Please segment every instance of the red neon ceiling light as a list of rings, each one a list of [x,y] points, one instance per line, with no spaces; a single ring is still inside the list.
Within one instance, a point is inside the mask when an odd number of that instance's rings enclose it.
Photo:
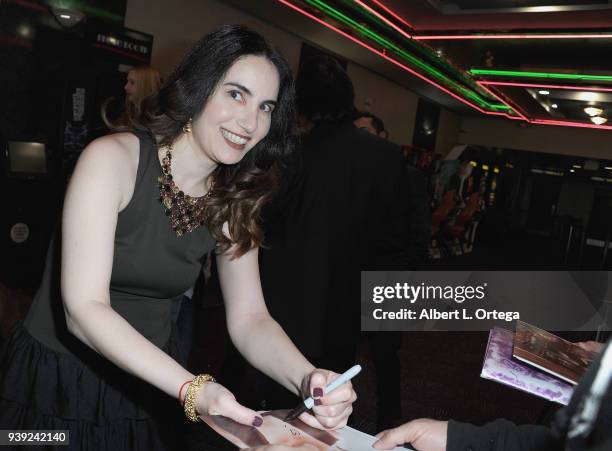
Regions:
[[[603,32],[593,33],[585,32],[583,33],[508,33],[504,34],[500,33],[476,33],[425,35],[420,35],[411,37],[416,40],[461,40],[484,39],[612,39],[612,33],[601,33]],[[414,30],[416,30],[416,28],[395,12],[378,0],[370,0],[375,4],[385,11],[393,17]],[[363,6],[361,1],[353,0],[357,3]]]
[[[354,0],[358,5],[367,10],[374,15],[391,27],[407,38],[412,40],[412,36],[379,13],[366,4],[359,0]]]
[[[521,113],[520,109],[517,108],[507,103],[503,97],[494,92],[486,86],[481,84],[477,80],[477,82],[480,86],[482,88],[494,97],[499,101],[513,110],[519,117],[508,116],[512,119],[521,119],[525,121],[529,122],[529,120],[526,116]]]
[[[286,0],[277,0],[277,1],[324,26],[378,55],[397,66],[414,75],[441,90],[454,98],[484,114],[491,115],[499,115],[508,117],[512,117],[506,113],[498,112],[489,112],[470,102],[432,80],[415,71],[409,67],[392,58],[362,41],[339,29],[293,4]]]
[[[521,114],[518,108],[512,106],[507,104],[509,106],[527,122],[542,125],[552,125],[570,127],[587,128],[605,130],[612,130],[612,125],[599,125],[580,122],[540,119],[530,119]],[[555,89],[573,89],[577,87],[569,86],[561,86],[540,84],[497,82],[478,81],[482,88],[487,90],[501,102],[505,104],[504,99],[497,95],[486,87],[486,85],[497,85],[519,87],[539,87]],[[612,91],[612,89],[603,88],[600,90],[608,91]],[[578,87],[578,89],[584,90],[584,87]]]
[[[612,130],[612,125],[600,125],[568,121],[549,120],[543,119],[535,119],[530,121],[531,122],[536,124],[549,125],[557,125],[569,127],[589,128],[593,129],[597,129]]]
[[[416,28],[413,26],[400,16],[385,5],[381,2],[377,0],[372,0],[373,4],[374,3],[382,9],[398,20],[405,25],[413,29]]]
[[[547,87],[553,89],[573,89],[588,90],[606,92],[612,91],[612,88],[565,87],[554,85],[502,82],[476,81],[480,86],[504,104],[510,107],[520,116],[519,118],[503,113],[486,112],[486,114],[493,115],[502,115],[512,119],[517,119],[532,123],[543,125],[552,125],[596,129],[612,130],[612,125],[600,125],[576,122],[539,119],[529,119],[519,111],[510,105],[502,98],[486,87],[488,85],[524,86],[530,85],[534,87]],[[574,39],[578,38],[601,39],[612,39],[612,34],[589,33],[581,34],[541,34],[537,35],[523,34],[509,34],[503,35],[497,34],[483,35],[469,34],[459,35],[413,36],[414,40],[455,39],[543,39]],[[390,9],[377,0],[371,0],[397,19],[407,24],[403,19]],[[483,111],[479,108],[475,108],[481,111]]]
[[[571,127],[607,130],[612,130],[612,125],[600,125],[577,122],[539,119],[530,119],[523,115],[519,111],[515,111],[520,117],[512,116],[506,113],[486,111],[449,90],[405,65],[358,39],[300,8],[286,0],[276,0],[286,6],[326,27],[378,55],[395,65],[414,75],[450,95],[454,98],[484,114],[489,115],[504,116],[510,119],[517,120],[521,120],[540,125],[547,125]],[[504,104],[514,110],[512,106],[507,103],[501,98],[486,87],[485,85],[515,85],[519,86],[530,85],[525,83],[514,83],[502,82],[478,81],[477,83]],[[409,26],[410,25],[377,0],[371,0],[382,8]],[[577,87],[580,89],[609,91],[605,88],[593,88]],[[553,87],[556,85],[537,85],[533,84],[533,86]],[[575,87],[567,87],[568,90]]]
[[[605,88],[595,87],[581,86],[559,85],[548,84],[530,83],[511,82],[491,81],[478,81],[479,84],[483,85],[506,86],[514,87],[531,88],[541,88],[554,89],[575,90],[588,91],[603,92],[612,92],[612,88]]]
[[[612,34],[599,33],[593,34],[584,33],[582,34],[576,33],[574,34],[468,34],[446,35],[425,35],[413,36],[413,39],[421,41],[428,40],[476,40],[513,39],[596,39],[612,39]]]

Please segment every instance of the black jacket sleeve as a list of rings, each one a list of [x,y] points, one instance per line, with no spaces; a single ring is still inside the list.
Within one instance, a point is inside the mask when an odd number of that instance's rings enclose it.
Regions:
[[[535,425],[523,425],[519,426],[507,420],[499,419],[482,426],[477,426],[467,423],[449,421],[447,437],[447,451],[557,451],[562,449],[562,443],[548,427]]]

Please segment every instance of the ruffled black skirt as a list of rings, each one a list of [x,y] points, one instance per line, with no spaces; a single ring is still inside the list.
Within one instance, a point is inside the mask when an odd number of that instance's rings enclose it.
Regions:
[[[172,398],[146,383],[128,374],[87,348],[78,359],[71,355],[54,351],[33,338],[23,326],[18,324],[0,353],[0,429],[37,430],[69,430],[69,446],[58,446],[57,451],[88,450],[120,451],[127,450],[158,451],[184,449],[181,440],[185,420],[179,404]],[[163,350],[175,358],[179,355],[175,340],[171,339]]]

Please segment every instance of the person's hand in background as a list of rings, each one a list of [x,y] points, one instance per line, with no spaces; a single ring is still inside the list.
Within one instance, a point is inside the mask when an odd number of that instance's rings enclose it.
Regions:
[[[403,446],[406,442],[418,451],[446,451],[448,422],[428,419],[417,419],[395,428],[383,431],[376,435],[379,440],[372,445],[376,449],[385,450],[392,449],[398,446]]]
[[[586,341],[584,342],[577,342],[576,344],[584,350],[596,353],[601,353],[603,349],[605,346],[605,344],[599,342],[593,341]]]

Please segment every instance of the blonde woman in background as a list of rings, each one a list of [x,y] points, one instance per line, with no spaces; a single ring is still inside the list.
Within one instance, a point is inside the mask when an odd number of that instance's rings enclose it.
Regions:
[[[125,102],[124,109],[118,117],[114,120],[109,120],[107,114],[108,104],[115,98],[112,97],[106,100],[101,107],[101,115],[104,122],[107,127],[112,130],[122,129],[130,125],[130,118],[138,117],[140,114],[142,103],[145,99],[157,93],[161,87],[162,82],[160,74],[158,70],[150,66],[143,65],[135,67],[128,72],[126,82],[124,86],[125,96]]]
[[[142,101],[147,97],[158,92],[161,86],[161,77],[158,70],[150,66],[138,66],[128,72],[127,79],[124,89],[126,94],[126,107],[129,105],[133,105],[139,108]]]

